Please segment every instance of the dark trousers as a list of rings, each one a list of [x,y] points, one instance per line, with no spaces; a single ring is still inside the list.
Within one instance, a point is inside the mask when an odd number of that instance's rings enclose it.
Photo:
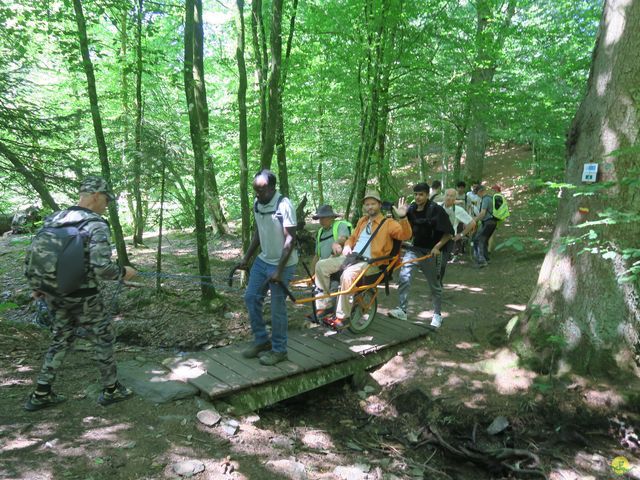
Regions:
[[[474,256],[477,263],[486,263],[487,261],[488,243],[489,239],[496,229],[497,223],[496,219],[492,218],[488,220],[483,220],[480,227],[473,238],[474,246]]]
[[[454,240],[449,240],[445,245],[441,251],[442,253],[442,259],[440,267],[440,281],[443,286],[444,284],[444,277],[446,270],[447,263],[451,260],[455,244]]]

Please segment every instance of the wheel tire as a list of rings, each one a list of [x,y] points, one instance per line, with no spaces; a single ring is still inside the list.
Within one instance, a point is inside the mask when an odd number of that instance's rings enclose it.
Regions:
[[[377,292],[373,289],[365,290],[355,295],[353,301],[353,305],[349,327],[348,327],[350,331],[357,334],[365,331],[371,324],[375,318],[377,311]],[[368,308],[366,312],[363,311],[363,306],[365,309],[368,304]]]

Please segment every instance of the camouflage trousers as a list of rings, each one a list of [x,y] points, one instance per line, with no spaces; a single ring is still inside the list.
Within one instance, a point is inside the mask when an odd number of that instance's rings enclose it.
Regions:
[[[71,348],[76,337],[76,329],[81,328],[87,332],[87,338],[94,345],[94,359],[98,362],[103,387],[113,385],[117,380],[117,370],[114,355],[114,348],[115,334],[111,319],[105,309],[100,294],[85,297],[74,298],[70,297],[59,298],[47,295],[46,300],[53,317],[53,322],[52,326],[53,338],[45,357],[43,365],[37,380],[38,383],[51,385],[55,380],[57,372],[61,366],[69,349]]]

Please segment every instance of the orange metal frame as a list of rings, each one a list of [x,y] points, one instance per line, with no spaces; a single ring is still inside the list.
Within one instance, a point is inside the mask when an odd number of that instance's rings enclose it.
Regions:
[[[375,295],[377,295],[377,287],[382,281],[387,271],[394,271],[409,263],[415,263],[431,257],[431,253],[405,262],[401,262],[401,253],[399,252],[396,256],[392,257],[386,267],[381,270],[379,275],[375,282],[364,285],[358,285],[358,283],[366,274],[369,269],[375,265],[370,265],[361,272],[356,278],[348,290],[342,290],[318,296],[299,298],[295,299],[294,303],[299,304],[303,304],[326,298],[332,298],[343,295],[353,295],[369,289],[375,289]],[[312,276],[304,279],[299,280],[289,283],[292,287],[305,285],[308,286],[315,282]]]

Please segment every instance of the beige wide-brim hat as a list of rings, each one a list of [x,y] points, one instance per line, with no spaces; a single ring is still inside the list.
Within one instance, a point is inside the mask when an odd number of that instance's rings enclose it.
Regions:
[[[367,190],[363,198],[363,203],[366,199],[371,198],[372,198],[376,200],[381,203],[382,203],[379,193],[375,190]]]

